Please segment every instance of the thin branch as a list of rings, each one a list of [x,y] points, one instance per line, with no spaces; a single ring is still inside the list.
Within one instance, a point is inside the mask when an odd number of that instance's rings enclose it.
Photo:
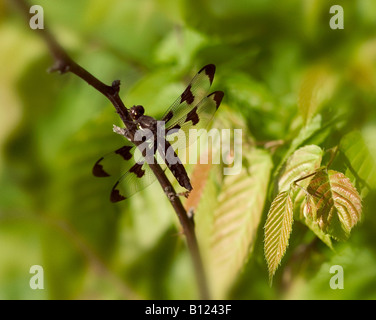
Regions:
[[[46,24],[44,22],[44,29],[37,29],[35,30],[42,38],[46,44],[54,60],[54,64],[50,69],[51,72],[56,71],[63,73],[71,72],[82,79],[101,93],[112,103],[127,129],[129,134],[127,137],[133,141],[133,136],[137,129],[136,125],[132,120],[128,112],[119,95],[120,87],[120,81],[116,80],[110,86],[105,84],[90,73],[74,61],[46,28]],[[167,196],[179,219],[186,237],[187,243],[192,259],[199,288],[201,299],[209,299],[209,293],[203,265],[192,220],[188,216],[178,196],[168,196],[175,193],[173,186],[167,178],[164,172],[158,164],[154,163],[149,165]],[[25,0],[12,0],[19,8],[28,22],[30,18],[29,11],[30,7]],[[133,142],[138,145],[136,141]]]

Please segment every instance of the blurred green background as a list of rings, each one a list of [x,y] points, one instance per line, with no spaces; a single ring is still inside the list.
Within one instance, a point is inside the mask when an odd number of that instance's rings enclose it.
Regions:
[[[121,79],[121,95],[126,105],[142,104],[150,115],[159,117],[184,89],[187,82],[204,64],[213,63],[218,67],[213,90],[223,90],[226,96],[217,116],[226,119],[226,113],[235,114],[245,126],[253,143],[262,145],[269,141],[284,141],[284,145],[270,156],[275,169],[289,148],[289,144],[316,115],[320,115],[320,125],[295,144],[295,148],[310,143],[329,148],[339,144],[343,136],[357,129],[370,154],[376,160],[376,2],[372,0],[290,0],[282,2],[253,0],[154,0],[64,0],[41,0],[37,3],[44,8],[45,21],[58,40],[77,62],[108,85],[115,79]],[[53,62],[43,42],[8,1],[0,0],[0,174],[0,299],[189,299],[198,297],[191,261],[174,212],[157,182],[125,202],[109,203],[109,195],[113,182],[94,178],[90,170],[97,159],[121,145],[122,138],[112,132],[112,124],[120,124],[111,104],[90,86],[72,74],[46,73]],[[349,242],[337,244],[333,252],[301,224],[294,223],[290,246],[271,288],[268,284],[267,269],[263,254],[262,229],[272,197],[268,193],[252,252],[226,291],[219,298],[238,299],[376,299],[376,200],[374,191],[368,190],[363,199],[364,221],[353,230]],[[329,266],[342,265],[345,273],[344,290],[332,290],[329,286]],[[344,30],[331,30],[329,8],[335,4],[343,5],[344,12]],[[31,265],[41,265],[44,269],[44,290],[32,290],[29,286]],[[362,179],[367,179],[374,167],[370,166]],[[374,179],[368,182],[374,190]]]

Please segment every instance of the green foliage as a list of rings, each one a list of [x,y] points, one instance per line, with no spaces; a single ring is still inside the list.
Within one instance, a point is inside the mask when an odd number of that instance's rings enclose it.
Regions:
[[[108,85],[115,79],[121,79],[121,96],[126,105],[142,104],[151,116],[159,117],[182,91],[190,78],[205,64],[214,63],[217,67],[213,90],[224,90],[225,97],[212,125],[216,128],[243,128],[243,157],[241,175],[225,177],[222,165],[188,167],[199,189],[185,204],[194,207],[197,236],[214,298],[246,298],[375,299],[376,157],[376,43],[374,37],[376,4],[371,0],[342,1],[345,14],[344,30],[331,30],[329,8],[337,2],[291,0],[280,4],[270,1],[214,0],[64,1],[56,5],[53,1],[41,0],[47,25],[76,61]],[[192,266],[177,219],[158,182],[126,201],[114,205],[108,201],[112,182],[94,178],[90,170],[97,159],[121,145],[123,139],[112,132],[112,125],[120,122],[110,102],[84,82],[70,73],[62,75],[45,73],[52,63],[45,46],[15,11],[0,1],[0,58],[5,67],[0,70],[0,299],[127,299],[131,298],[182,299],[198,297]],[[43,265],[45,273],[45,290],[29,289],[30,265]],[[345,273],[345,290],[331,290],[329,266],[340,263]],[[274,284],[268,287],[268,273]]]
[[[312,220],[316,222],[321,230],[335,239],[342,240],[347,240],[350,234],[351,229],[357,224],[361,217],[362,211],[361,200],[357,191],[346,176],[339,172],[332,170],[328,170],[324,169],[319,171],[313,176],[307,189],[308,194],[306,199],[304,211]]]
[[[325,243],[332,249],[331,238],[344,241],[348,239],[351,229],[361,220],[362,210],[361,199],[356,189],[345,175],[339,172],[320,167],[323,152],[318,146],[310,145],[301,148],[294,152],[286,162],[285,169],[279,178],[278,185],[280,192],[272,202],[265,225],[265,238],[264,242],[265,256],[268,264],[270,283],[286,251],[292,229],[294,206],[297,213],[297,218],[305,224]]]
[[[272,282],[272,278],[282,258],[286,251],[289,242],[290,234],[292,230],[293,216],[293,203],[291,197],[290,191],[283,191],[273,200],[265,226],[265,256],[268,264],[270,285]]]
[[[231,285],[238,275],[253,249],[258,227],[260,223],[263,211],[271,167],[271,161],[270,156],[267,152],[256,149],[247,151],[243,156],[249,165],[243,167],[242,171],[236,175],[225,176],[222,182],[221,190],[217,198],[217,202],[213,211],[208,213],[213,215],[212,230],[210,237],[210,250],[208,254],[208,270],[212,283],[213,291],[216,297],[223,297]],[[209,214],[200,209],[196,214]],[[201,201],[215,201],[210,199],[208,194],[207,198]]]

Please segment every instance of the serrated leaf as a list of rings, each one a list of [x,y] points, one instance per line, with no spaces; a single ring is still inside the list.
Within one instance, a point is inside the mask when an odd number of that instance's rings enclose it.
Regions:
[[[278,188],[279,192],[290,190],[289,189],[293,182],[310,174],[315,172],[320,167],[323,154],[323,150],[319,147],[315,145],[309,145],[298,149],[293,153],[287,161],[278,183]],[[327,245],[332,249],[333,249],[330,237],[323,232],[314,222],[316,211],[316,207],[311,198],[310,197],[307,201],[306,194],[302,189],[306,189],[311,181],[312,177],[307,177],[309,178],[299,181],[300,188],[296,188],[292,194],[292,198],[294,205],[294,211],[297,211],[299,220],[305,224],[309,228]]]
[[[362,210],[361,199],[356,189],[348,178],[342,173],[332,170],[324,170],[318,172],[314,175],[307,189],[313,200],[316,206],[316,210],[314,220],[322,231],[338,240],[345,240],[349,237],[351,229],[357,224],[361,217]]]
[[[330,249],[334,250],[331,238],[330,236],[321,230],[316,222],[317,213],[317,209],[312,197],[306,197],[303,201],[300,206],[300,220],[303,221],[306,226],[315,233],[316,236],[327,245]]]
[[[270,173],[272,166],[271,157],[267,152],[257,149],[253,149],[247,152],[243,149],[243,154],[246,158],[243,164],[248,163],[249,167],[243,167],[241,172],[237,175],[229,175],[224,177],[221,191],[218,198],[217,206],[214,212],[213,221],[213,232],[211,237],[210,260],[209,273],[212,281],[212,291],[216,297],[223,297],[226,293],[244,265],[253,247],[264,206],[266,191],[268,186]]]
[[[264,252],[268,267],[270,284],[272,283],[272,279],[286,251],[292,229],[293,217],[293,203],[291,198],[291,194],[288,190],[283,192],[279,193],[272,203],[268,214],[264,229]]]
[[[298,149],[290,156],[286,163],[286,165],[279,179],[278,184],[278,191],[280,192],[289,190],[291,183],[313,172],[320,167],[322,158],[323,152],[321,148],[315,145],[309,145]]]
[[[195,166],[192,173],[190,178],[193,189],[190,194],[184,205],[186,211],[193,210],[197,208],[199,204],[209,178],[212,165],[212,159],[211,150],[208,153],[208,163],[204,164],[199,164]]]

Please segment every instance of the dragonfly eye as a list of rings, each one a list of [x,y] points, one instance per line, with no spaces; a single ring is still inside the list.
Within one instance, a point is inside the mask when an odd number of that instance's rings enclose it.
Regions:
[[[130,114],[133,120],[138,120],[140,116],[142,116],[144,114],[144,110],[143,106],[139,105],[137,105],[133,106],[130,110]]]

